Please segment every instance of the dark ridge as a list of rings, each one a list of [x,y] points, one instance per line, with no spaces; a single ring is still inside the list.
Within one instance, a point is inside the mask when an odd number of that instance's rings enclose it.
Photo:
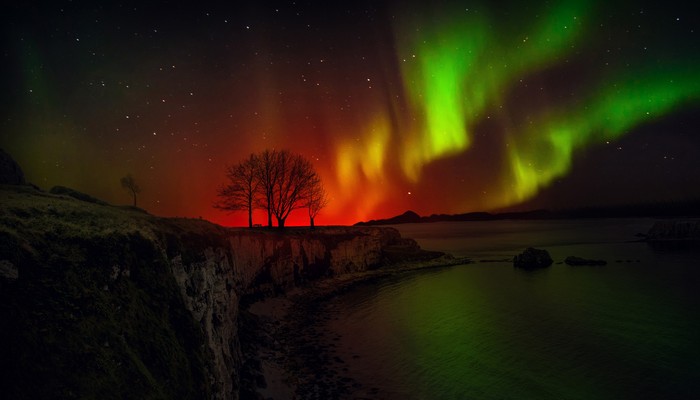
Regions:
[[[525,212],[512,212],[497,214],[493,214],[486,212],[477,212],[458,214],[433,214],[429,216],[422,217],[412,211],[408,211],[403,214],[391,218],[385,219],[372,220],[365,222],[359,222],[354,225],[358,226],[381,225],[390,225],[408,223],[421,223],[451,221],[486,221],[504,219],[547,219],[552,218],[551,212],[546,210],[536,210]]]
[[[71,197],[78,200],[90,203],[102,205],[109,205],[105,202],[92,196],[67,187],[61,186],[55,186],[50,189],[49,193],[59,195],[63,195]]]
[[[392,224],[415,223],[422,222],[423,217],[421,217],[413,211],[409,210],[400,215],[391,218],[378,220],[373,220],[366,222],[360,222],[355,224],[356,226],[371,225],[388,225]]]
[[[608,218],[627,218],[650,217],[660,218],[681,217],[700,217],[700,200],[685,201],[601,207],[592,207],[558,210],[550,210],[542,209],[519,212],[515,211],[511,212],[492,213],[486,212],[476,212],[457,214],[433,214],[429,216],[420,216],[412,211],[408,211],[403,214],[389,218],[356,223],[357,226],[382,225],[391,225],[407,223],[422,223],[452,221],[481,221],[504,220],[540,220],[563,219]]]

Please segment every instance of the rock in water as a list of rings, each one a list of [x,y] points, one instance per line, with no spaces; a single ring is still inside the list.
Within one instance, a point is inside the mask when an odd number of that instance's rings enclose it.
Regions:
[[[20,167],[9,154],[5,153],[1,148],[0,150],[0,184],[21,185],[25,185],[25,180],[24,175]]]
[[[564,261],[567,265],[574,266],[598,266],[605,265],[608,263],[604,260],[584,259],[584,258],[572,256],[568,256]]]
[[[545,250],[529,247],[522,253],[513,258],[514,267],[519,268],[530,269],[548,267],[554,262],[548,252]]]

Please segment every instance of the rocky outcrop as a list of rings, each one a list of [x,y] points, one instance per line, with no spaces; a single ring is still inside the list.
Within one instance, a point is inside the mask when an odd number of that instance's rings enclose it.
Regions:
[[[185,398],[238,399],[243,361],[239,333],[239,307],[242,301],[278,293],[320,278],[379,268],[390,262],[440,255],[422,251],[413,240],[402,238],[395,228],[320,227],[315,230],[289,228],[283,232],[262,230],[228,229],[201,220],[157,218],[131,209],[119,208],[69,196],[39,192],[28,186],[5,186],[0,194],[0,327],[0,369],[12,372],[0,375],[0,393],[13,397],[52,398],[86,398],[110,396],[116,398]]]
[[[212,245],[186,257],[180,252],[173,252],[170,264],[186,307],[203,329],[212,361],[211,379],[215,398],[235,398],[239,385],[239,371],[242,363],[238,333],[239,303],[243,297],[253,299],[280,293],[315,279],[378,268],[384,260],[386,250],[398,245],[406,246],[406,242],[394,228],[355,228],[333,227],[329,228],[317,228],[315,232],[291,228],[283,232],[272,231],[222,230],[217,233],[217,239],[207,241]]]
[[[514,257],[513,262],[515,268],[530,269],[549,267],[553,262],[552,258],[546,250],[529,247],[522,253]]]
[[[212,384],[216,398],[235,398],[240,384],[240,368],[242,364],[237,321],[239,314],[238,306],[242,298],[255,299],[284,292],[292,288],[320,278],[370,270],[379,267],[386,261],[387,255],[398,247],[408,254],[422,253],[414,241],[401,238],[399,232],[392,228],[364,228],[331,227],[317,228],[313,233],[306,229],[288,229],[284,232],[271,231],[225,230],[220,233],[217,247],[207,247],[199,254],[193,255],[200,260],[186,262],[180,253],[170,260],[172,270],[187,308],[203,328],[212,360]]]
[[[269,295],[282,292],[290,288],[318,278],[336,276],[344,273],[364,271],[379,267],[385,259],[385,251],[402,240],[398,231],[392,228],[366,228],[330,227],[318,229],[314,232],[289,230],[288,232],[240,231],[229,234],[228,239],[231,250],[233,270],[241,292],[250,295]]]
[[[21,185],[26,184],[25,180],[24,175],[20,167],[9,154],[0,149],[0,184]]]
[[[700,220],[694,219],[696,220],[666,220],[656,221],[647,234],[647,241],[652,242],[690,241],[700,241]]]
[[[235,398],[238,387],[237,371],[241,362],[240,345],[238,338],[238,294],[234,289],[235,281],[232,266],[227,252],[221,248],[207,248],[202,252],[203,260],[189,263],[183,262],[182,255],[178,255],[170,261],[172,271],[187,309],[203,330],[210,356],[210,383],[212,387],[213,398],[222,399]]]

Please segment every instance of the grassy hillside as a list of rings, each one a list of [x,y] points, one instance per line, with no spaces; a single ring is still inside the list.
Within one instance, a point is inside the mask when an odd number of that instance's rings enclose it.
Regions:
[[[216,239],[218,227],[203,221],[185,220],[162,220],[137,209],[108,206],[59,195],[40,192],[28,186],[1,186],[0,191],[0,261],[5,272],[0,279],[0,357],[1,368],[0,381],[2,398],[147,398],[208,398],[207,355],[201,328],[184,307],[179,290],[169,269],[168,255],[183,252],[182,242],[188,242],[188,250],[196,257],[197,242]]]

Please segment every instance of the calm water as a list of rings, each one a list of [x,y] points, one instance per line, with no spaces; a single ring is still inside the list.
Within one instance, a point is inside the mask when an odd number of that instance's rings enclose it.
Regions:
[[[608,260],[605,267],[572,267],[562,264],[534,272],[515,270],[510,262],[487,262],[421,272],[361,287],[332,301],[327,309],[339,318],[329,323],[328,329],[339,336],[338,351],[345,362],[346,373],[363,385],[354,395],[390,399],[623,399],[700,398],[700,251],[655,251],[643,243],[629,243],[637,232],[647,232],[653,220],[592,220],[584,221],[507,221],[419,224],[397,226],[404,236],[416,238],[422,247],[446,251],[478,260],[508,259],[528,245],[547,249],[557,262],[569,255]],[[380,390],[368,393],[371,386]]]

